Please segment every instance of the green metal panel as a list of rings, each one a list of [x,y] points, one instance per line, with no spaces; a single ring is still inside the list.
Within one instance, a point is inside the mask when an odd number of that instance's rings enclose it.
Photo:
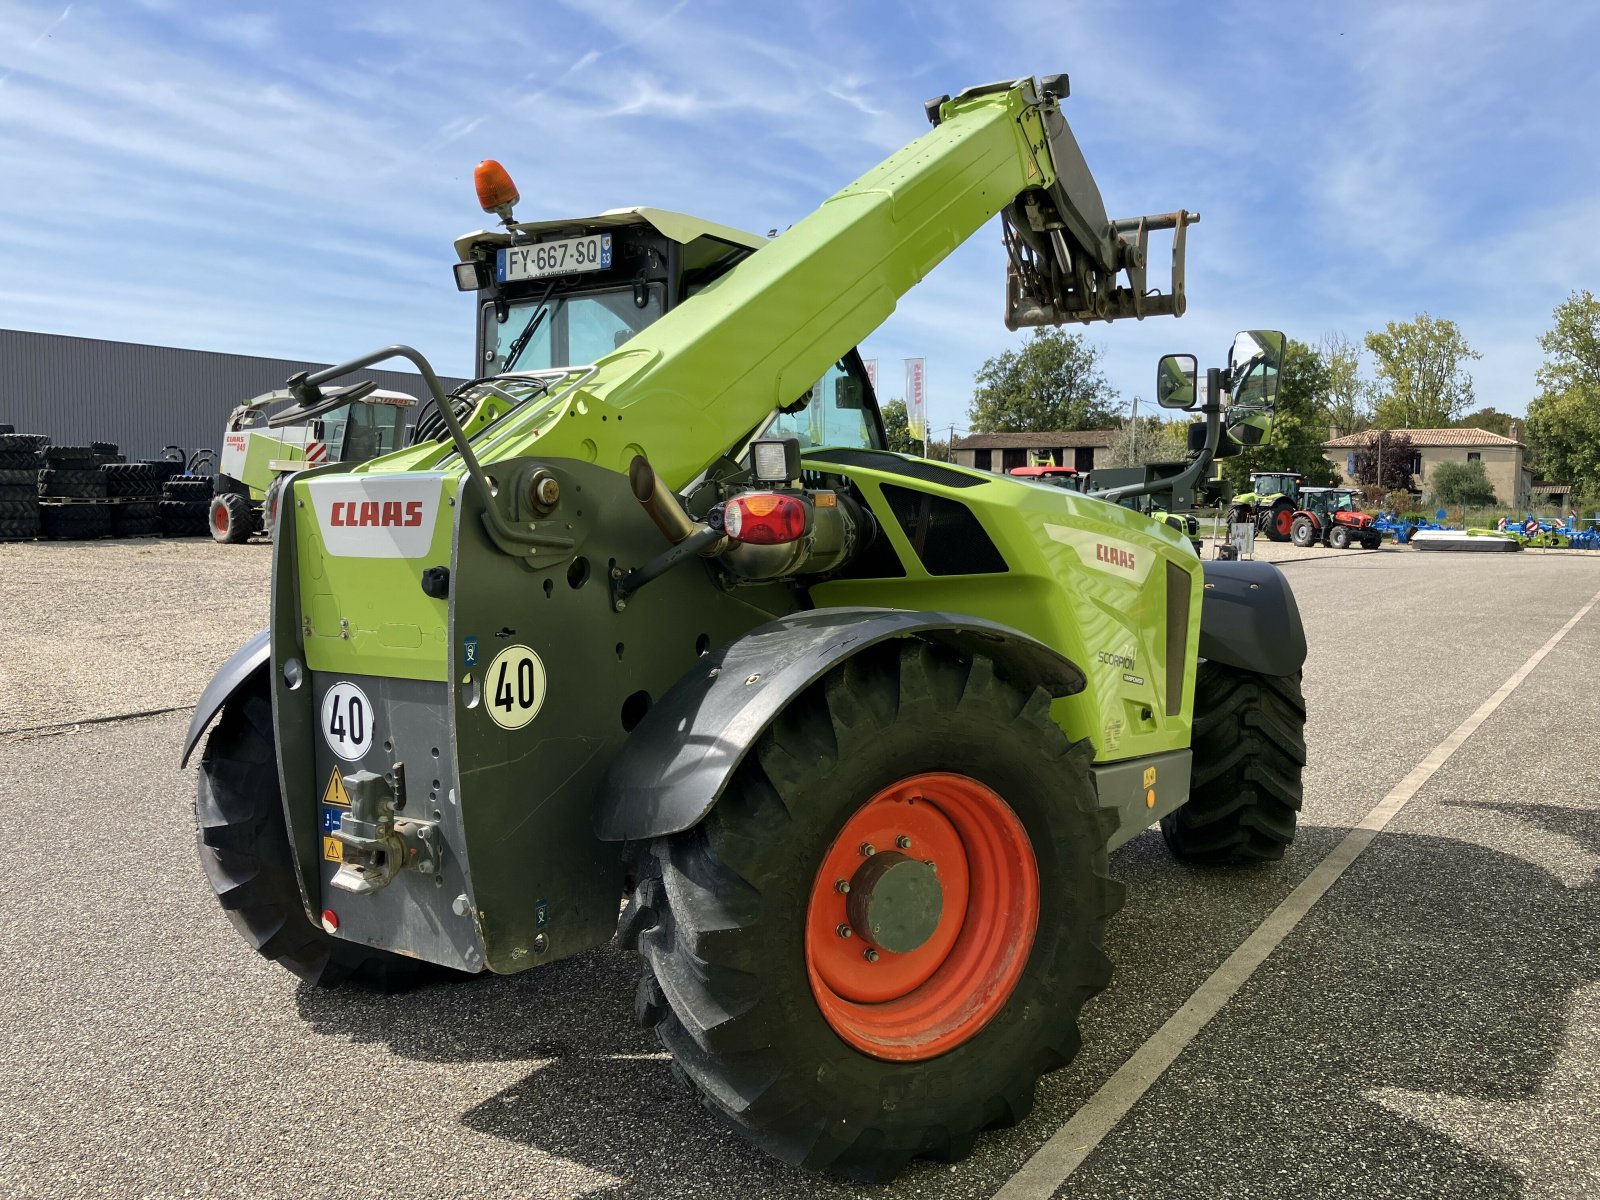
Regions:
[[[1075,493],[995,476],[975,487],[955,487],[854,466],[826,469],[849,475],[860,486],[906,571],[904,579],[838,580],[811,589],[816,605],[866,605],[975,613],[1029,633],[1082,667],[1089,681],[1084,693],[1056,701],[1053,715],[1070,737],[1092,739],[1100,762],[1187,748],[1190,737],[1198,620],[1190,615],[1187,630],[1173,642],[1186,647],[1181,699],[1168,716],[1167,563],[1178,565],[1190,581],[1189,614],[1199,614],[1202,594],[1200,563],[1187,539],[1166,525],[1116,505]],[[880,492],[884,483],[938,495],[970,507],[1007,562],[1007,573],[935,577],[925,571]],[[821,467],[828,455],[825,450],[807,457],[807,466]]]

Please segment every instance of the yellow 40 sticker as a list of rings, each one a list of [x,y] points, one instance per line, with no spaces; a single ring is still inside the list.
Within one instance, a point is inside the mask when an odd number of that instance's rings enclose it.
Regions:
[[[490,663],[483,682],[484,705],[494,723],[504,729],[513,730],[522,728],[532,721],[542,706],[546,692],[546,674],[542,661],[529,647],[514,645],[503,649]]]

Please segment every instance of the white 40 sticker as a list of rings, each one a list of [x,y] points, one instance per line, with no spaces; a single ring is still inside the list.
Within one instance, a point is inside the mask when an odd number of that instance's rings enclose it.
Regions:
[[[322,704],[321,719],[322,733],[327,744],[336,755],[348,761],[360,760],[371,745],[376,715],[363,691],[353,683],[339,682],[329,689]]]
[[[519,729],[527,725],[537,714],[542,705],[546,690],[546,673],[541,660],[530,648],[520,645],[513,645],[503,650],[492,659],[484,680],[485,705],[492,720],[504,729]]]

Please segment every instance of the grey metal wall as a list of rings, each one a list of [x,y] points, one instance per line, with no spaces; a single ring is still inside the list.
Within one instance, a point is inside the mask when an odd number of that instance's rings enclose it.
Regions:
[[[291,374],[328,365],[0,329],[0,424],[11,423],[18,432],[47,434],[55,444],[83,445],[92,440],[116,442],[130,459],[155,458],[166,444],[221,449],[223,423],[238,402],[280,387]],[[374,370],[356,376],[375,380],[380,388],[409,393],[425,403],[428,395],[420,377],[410,372]],[[448,390],[463,381],[440,377]]]

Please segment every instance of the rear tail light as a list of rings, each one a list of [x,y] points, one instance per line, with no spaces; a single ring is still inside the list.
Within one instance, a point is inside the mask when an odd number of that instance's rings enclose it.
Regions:
[[[809,508],[799,496],[773,493],[752,493],[729,500],[724,508],[724,531],[730,539],[746,544],[769,545],[791,543],[803,537],[807,531]]]

